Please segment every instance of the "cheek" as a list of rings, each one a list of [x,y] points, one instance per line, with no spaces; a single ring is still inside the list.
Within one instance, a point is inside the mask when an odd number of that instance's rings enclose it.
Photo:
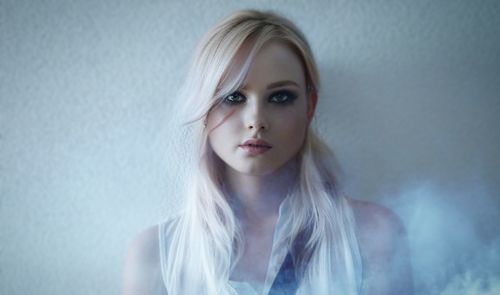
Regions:
[[[228,124],[222,123],[215,127],[214,126],[209,130],[208,134],[208,138],[210,143],[216,152],[222,148],[223,149],[225,145],[223,144],[227,139],[230,135],[231,131],[227,128]]]
[[[236,109],[225,110],[221,109],[217,109],[209,113],[207,120],[207,126],[206,126],[209,135],[224,125],[228,125],[227,123],[230,121],[234,120],[236,118],[233,118],[236,111]]]
[[[211,148],[216,155],[224,162],[228,161],[228,156],[233,153],[232,152],[227,140],[228,139],[228,135],[226,131],[222,128],[220,127],[208,134],[208,141]]]
[[[308,124],[307,113],[304,107],[299,109],[294,109],[288,112],[283,113],[277,116],[278,125],[282,130],[286,130],[293,133],[299,133],[307,128]]]
[[[233,146],[233,141],[236,137],[239,126],[240,125],[238,116],[235,110],[231,110],[226,112],[217,111],[210,114],[207,120],[207,125],[208,139],[210,144],[214,150],[218,155],[222,157],[222,153],[225,153],[231,150]]]
[[[306,131],[308,127],[307,114],[302,112],[297,114],[289,114],[280,119],[278,126],[280,126],[279,131],[274,134],[279,136],[281,142],[285,143],[284,147],[290,149],[295,149],[301,146],[304,140]]]

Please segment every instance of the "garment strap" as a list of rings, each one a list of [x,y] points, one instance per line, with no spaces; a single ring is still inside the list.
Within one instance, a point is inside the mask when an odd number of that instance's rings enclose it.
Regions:
[[[289,295],[294,294],[298,288],[299,283],[296,277],[295,272],[295,267],[293,261],[292,256],[290,252],[288,252],[274,281],[268,294],[269,295]]]

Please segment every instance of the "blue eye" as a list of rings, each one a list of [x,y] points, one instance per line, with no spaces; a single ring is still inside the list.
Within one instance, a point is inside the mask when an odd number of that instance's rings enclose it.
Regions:
[[[292,103],[297,97],[297,95],[289,91],[282,90],[282,91],[275,92],[270,95],[269,100],[270,102],[279,104],[283,104]]]
[[[223,102],[229,104],[238,104],[244,102],[246,98],[245,97],[244,95],[237,91],[230,94],[223,98]]]

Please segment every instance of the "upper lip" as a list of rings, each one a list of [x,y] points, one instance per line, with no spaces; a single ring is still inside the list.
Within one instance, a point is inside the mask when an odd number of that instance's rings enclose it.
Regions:
[[[249,139],[239,146],[254,146],[267,147],[271,148],[272,146],[268,143],[265,141],[261,139]]]

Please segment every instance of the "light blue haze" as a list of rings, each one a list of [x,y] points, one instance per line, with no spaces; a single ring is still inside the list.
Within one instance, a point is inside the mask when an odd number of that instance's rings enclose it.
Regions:
[[[171,119],[176,113],[175,94],[185,75],[194,46],[205,30],[222,17],[239,8],[257,8],[275,10],[293,19],[309,38],[323,76],[316,127],[335,152],[344,170],[344,190],[353,197],[385,203],[400,214],[408,229],[418,294],[463,295],[500,293],[500,194],[500,1],[476,1],[457,0],[309,1],[99,1],[95,0],[53,1],[0,0],[0,294],[80,295],[119,294],[126,245],[139,230],[177,211],[183,202],[181,191],[188,176],[184,167],[188,161],[183,130]]]

